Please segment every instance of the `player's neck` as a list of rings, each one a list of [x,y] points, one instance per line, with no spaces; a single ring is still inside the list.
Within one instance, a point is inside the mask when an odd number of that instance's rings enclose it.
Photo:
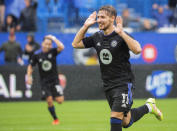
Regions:
[[[48,51],[42,48],[42,52],[45,53],[49,52]]]
[[[112,33],[114,30],[114,25],[111,26],[105,30],[104,31],[104,35],[108,35]]]

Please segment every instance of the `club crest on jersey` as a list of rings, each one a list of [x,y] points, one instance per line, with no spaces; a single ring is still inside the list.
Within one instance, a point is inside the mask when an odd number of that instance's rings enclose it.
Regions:
[[[51,70],[52,66],[51,62],[47,60],[44,60],[42,63],[42,68],[44,71],[48,71]]]
[[[49,59],[52,58],[52,54],[48,54],[48,57]]]
[[[100,55],[100,59],[103,64],[107,65],[111,63],[112,61],[112,56],[111,52],[107,49],[103,49],[102,51],[101,49]]]
[[[114,40],[112,41],[111,42],[111,47],[116,47],[118,43],[116,42],[118,41]]]
[[[39,62],[42,62],[42,59],[40,57]]]
[[[100,46],[101,46],[101,43],[99,42],[95,45]]]

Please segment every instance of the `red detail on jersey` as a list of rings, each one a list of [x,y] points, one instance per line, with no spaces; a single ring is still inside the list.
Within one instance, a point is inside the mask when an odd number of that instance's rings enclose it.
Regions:
[[[150,63],[154,62],[156,60],[157,56],[157,50],[155,46],[151,44],[147,44],[143,47],[142,56],[145,62]]]

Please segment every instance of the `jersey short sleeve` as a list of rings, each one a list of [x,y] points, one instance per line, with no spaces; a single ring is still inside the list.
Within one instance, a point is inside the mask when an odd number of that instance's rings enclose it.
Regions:
[[[33,67],[34,66],[37,64],[37,55],[33,55],[30,61],[30,63]]]
[[[58,53],[57,48],[52,48],[50,52],[54,55],[52,56],[57,56],[59,52]]]
[[[91,37],[86,37],[82,40],[85,47],[86,48],[94,47],[94,43],[93,36],[89,36]]]

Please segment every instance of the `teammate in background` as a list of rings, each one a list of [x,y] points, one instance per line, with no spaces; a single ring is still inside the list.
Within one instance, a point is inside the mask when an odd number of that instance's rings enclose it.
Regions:
[[[74,38],[72,45],[75,48],[88,48],[92,47],[96,49],[99,60],[105,94],[111,109],[111,116],[110,120],[111,126],[111,131],[122,131],[122,126],[125,128],[129,127],[135,122],[142,118],[145,114],[150,113],[154,114],[158,118],[156,119],[162,120],[163,116],[159,109],[157,108],[155,103],[155,99],[149,98],[146,102],[146,104],[138,108],[131,109],[132,103],[133,105],[132,94],[133,89],[134,78],[129,60],[130,55],[129,50],[138,55],[142,51],[140,44],[126,33],[123,31],[122,22],[122,17],[117,17],[117,13],[113,6],[104,6],[99,9],[98,14],[94,12],[90,15]],[[97,22],[100,30],[91,36],[89,37],[85,37],[85,33],[86,33],[89,27],[96,23]],[[114,25],[114,21],[116,21],[116,26]],[[96,19],[97,16],[97,21]]]
[[[27,36],[27,45],[26,43],[25,48],[23,54],[23,58],[29,61],[28,62],[28,64],[30,60],[34,54],[39,48],[40,50],[40,44],[39,46],[38,42],[36,42],[35,38],[33,33],[29,33]]]
[[[42,44],[42,51],[39,53],[34,55],[30,61],[30,63],[27,68],[27,84],[32,84],[32,78],[33,66],[38,65],[41,83],[42,90],[42,94],[44,98],[46,98],[47,103],[48,105],[48,109],[52,116],[54,120],[52,124],[56,125],[59,124],[59,120],[56,115],[54,106],[53,102],[53,98],[60,104],[64,101],[63,90],[59,83],[57,70],[56,57],[64,48],[64,46],[56,37],[51,35],[46,35],[48,36],[45,36],[43,41]],[[56,43],[57,47],[58,48],[52,48],[52,41]]]

